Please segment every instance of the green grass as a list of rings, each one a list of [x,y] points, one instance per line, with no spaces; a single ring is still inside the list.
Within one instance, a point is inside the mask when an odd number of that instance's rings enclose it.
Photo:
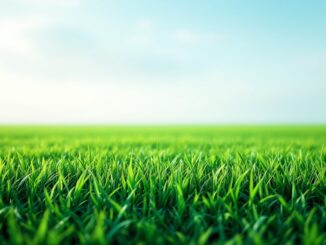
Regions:
[[[190,127],[19,127],[2,126],[0,130],[0,244],[60,244],[69,243],[98,244],[112,243],[127,244],[204,244],[208,243],[227,244],[326,244],[326,126],[302,126]]]

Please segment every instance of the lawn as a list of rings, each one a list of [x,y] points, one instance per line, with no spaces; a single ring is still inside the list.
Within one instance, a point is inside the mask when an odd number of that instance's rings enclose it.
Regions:
[[[112,243],[125,244],[232,244],[326,244],[326,126],[172,126],[166,127],[132,126],[88,126],[1,126],[0,131],[0,244],[63,244],[67,243],[100,244]]]

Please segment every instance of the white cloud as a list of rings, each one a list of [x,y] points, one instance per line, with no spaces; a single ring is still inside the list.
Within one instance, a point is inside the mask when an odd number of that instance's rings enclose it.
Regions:
[[[179,41],[186,42],[194,42],[198,40],[198,36],[193,32],[189,30],[180,30],[178,31],[177,31],[173,33],[173,37]]]
[[[137,23],[137,28],[141,30],[150,30],[153,26],[153,24],[151,20],[145,19],[141,19],[143,20],[139,20]]]
[[[49,23],[49,20],[46,18],[37,18],[29,17],[31,18],[11,19],[0,19],[0,54],[13,54],[32,57],[35,54],[36,48],[32,40],[31,34],[35,31],[39,30],[46,27]]]
[[[131,35],[127,38],[127,42],[133,45],[146,45],[150,43],[152,38],[151,37],[152,32],[149,30],[152,30],[153,26],[153,24],[151,20],[146,19],[142,19],[137,22],[136,23],[136,29],[133,30]]]

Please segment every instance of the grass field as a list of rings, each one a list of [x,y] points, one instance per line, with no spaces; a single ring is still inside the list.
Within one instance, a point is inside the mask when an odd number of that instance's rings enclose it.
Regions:
[[[132,244],[205,244],[209,243],[250,244],[326,244],[326,126],[299,126],[187,127],[26,127],[1,126],[0,131],[0,244],[62,244],[66,243],[101,244],[109,243]]]

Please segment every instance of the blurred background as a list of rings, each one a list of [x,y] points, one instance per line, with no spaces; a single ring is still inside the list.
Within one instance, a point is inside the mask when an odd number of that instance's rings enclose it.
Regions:
[[[137,1],[61,0],[13,0],[0,2],[0,124],[185,124],[240,124],[247,123],[272,124],[276,123],[321,124],[326,122],[325,108],[326,104],[326,1],[318,1],[257,1],[174,1],[170,0],[160,1],[141,0]]]

